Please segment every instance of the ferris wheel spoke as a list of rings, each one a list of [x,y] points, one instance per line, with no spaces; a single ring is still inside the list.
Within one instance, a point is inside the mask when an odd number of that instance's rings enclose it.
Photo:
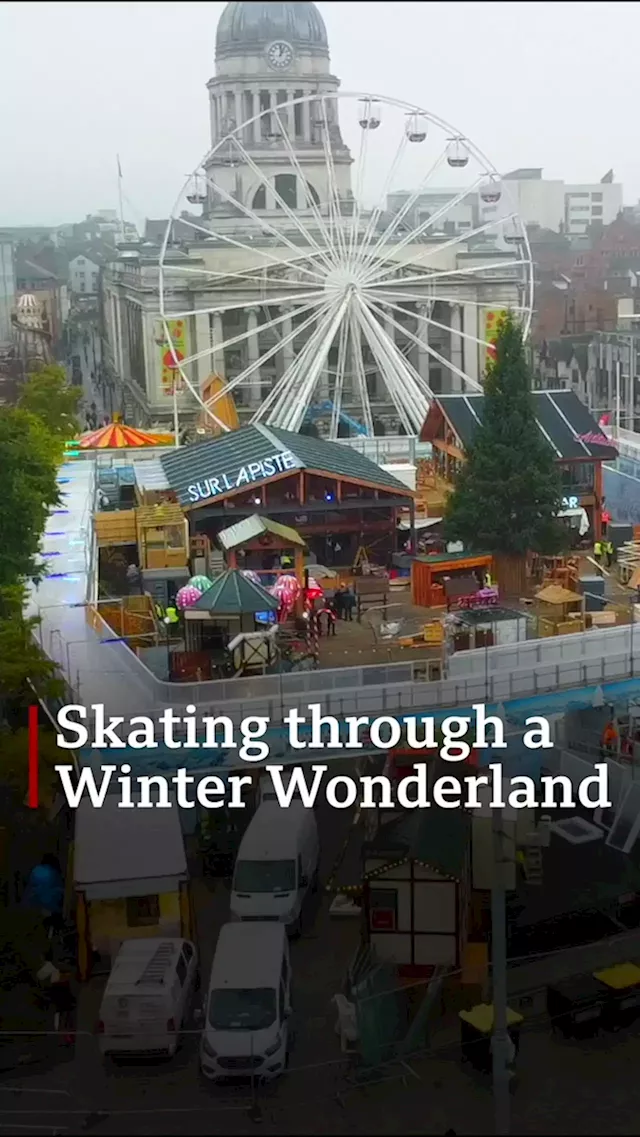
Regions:
[[[286,129],[278,113],[278,109],[274,108],[274,115],[293,166],[298,176],[299,184],[303,186],[306,202],[311,209],[325,243],[324,248],[329,254],[331,260],[335,263],[335,257],[332,253],[331,239],[320,209],[313,196]]]
[[[298,263],[302,260],[306,261],[313,259],[307,250],[301,254],[296,246],[296,257],[285,260],[270,253],[253,244],[246,244],[223,233],[196,223],[186,218],[180,218],[182,223],[194,229],[194,231],[201,232],[209,238],[213,237],[241,250],[262,256],[271,263],[281,269],[291,264],[295,264],[296,270],[309,276],[317,282],[324,281],[324,276]],[[168,276],[175,266],[163,266],[165,272]],[[236,205],[235,199],[229,198]]]
[[[297,431],[304,420],[304,416],[336,335],[348,309],[349,302],[349,296],[345,295],[339,302],[333,304],[333,310],[327,316],[322,328],[317,329],[309,341],[316,340],[310,353],[311,361],[298,397],[290,410],[283,428]]]
[[[270,180],[250,156],[238,138],[234,134],[233,141],[235,146],[239,152],[243,162],[260,179],[260,183],[265,189],[265,193],[271,194],[277,205],[295,226],[308,246],[322,262],[329,270],[333,265],[327,254],[326,250],[319,244],[313,234],[303,224],[298,215],[285,201],[275,188],[275,183]],[[293,245],[293,249],[297,250],[297,246]],[[279,234],[284,240],[284,234]]]
[[[442,164],[447,153],[444,149],[430,168],[422,181],[409,197],[400,210],[391,220],[374,247],[370,249],[368,254],[361,267],[367,268],[376,262],[380,250],[386,246],[407,214],[425,191],[430,181]]]
[[[452,248],[465,244],[472,238],[483,234],[491,229],[515,218],[515,213],[506,217],[492,220],[472,230],[462,230],[449,240],[443,243],[432,246],[424,250],[411,260],[411,266],[423,264],[432,257]],[[392,267],[388,270],[379,274],[379,280],[382,281],[394,272],[396,268]]]
[[[467,306],[479,309],[502,309],[514,312],[528,312],[530,307],[513,305],[503,299],[498,300],[486,299],[479,301],[463,297],[430,293],[399,293],[391,290],[387,291],[381,290],[374,293],[367,290],[364,294],[366,300],[370,299],[380,303],[389,302],[396,303],[400,301],[407,303],[441,302],[454,305]]]
[[[166,313],[166,319],[185,319],[190,316],[223,313],[229,311],[242,311],[261,305],[275,306],[284,304],[307,303],[314,303],[321,304],[326,298],[326,292],[313,292],[305,293],[304,291],[300,293],[269,297],[268,299],[260,300],[255,298],[201,309],[191,309],[187,311]]]
[[[228,381],[223,389],[215,394],[207,402],[202,404],[207,409],[241,385],[259,371],[261,367],[280,351],[285,346],[293,341],[295,337],[310,328],[319,317],[319,313],[315,312],[301,324],[280,340],[263,355],[253,362],[238,375]]]
[[[454,335],[463,340],[469,341],[488,349],[492,346],[490,343],[478,337],[449,325],[443,324],[434,320],[429,316],[421,314],[419,311],[414,312],[396,303],[390,303],[383,306],[398,313],[418,320],[421,324],[425,324]]]
[[[215,183],[207,176],[206,181],[213,192],[221,196],[236,209],[249,219],[254,222],[259,229],[275,237],[289,248],[296,256],[300,255],[299,247],[283,232],[278,230],[265,219],[260,217],[254,210],[239,201],[231,194]],[[324,279],[319,273],[314,274],[318,280]],[[310,246],[309,254],[315,251]],[[251,249],[251,245],[243,247]],[[264,175],[260,174],[264,182]]]
[[[216,343],[194,354],[187,357],[181,361],[184,366],[204,358],[218,354],[231,347],[250,339],[266,329],[265,325],[259,326],[255,329],[249,329],[221,342]],[[286,313],[270,320],[267,326],[271,329],[284,323],[291,318],[291,313]],[[312,303],[306,303],[301,307],[297,309],[298,313],[307,312],[322,302],[316,301]]]
[[[397,254],[424,234],[439,220],[447,214],[478,188],[482,180],[479,176],[475,182],[415,227],[403,237],[399,244],[390,247],[385,255],[378,257],[376,262],[369,270],[365,277],[365,282],[371,279],[383,279],[398,269]],[[384,271],[380,271],[384,263],[389,266]]]
[[[321,100],[322,114],[322,120],[321,124],[323,149],[328,179],[329,194],[328,199],[330,210],[333,216],[334,243],[343,261],[347,259],[346,245],[340,201],[330,136],[326,97],[322,96]]]
[[[399,349],[397,345],[380,323],[373,319],[371,307],[359,300],[362,322],[369,332],[368,340],[380,371],[387,381],[387,387],[394,403],[403,420],[406,429],[419,431],[422,426],[431,394],[427,384],[423,382]]]
[[[367,261],[367,256],[376,233],[381,214],[386,207],[386,201],[396,176],[397,170],[408,145],[408,139],[406,133],[404,133],[386,177],[378,201],[369,218],[362,240],[361,246],[354,260],[354,267],[362,269]]]
[[[305,354],[305,348],[295,357],[256,412],[252,421],[259,421],[266,417],[276,405],[288,406],[296,394],[296,384],[304,362]],[[330,309],[333,302],[327,302],[323,310],[315,314],[316,321],[324,317]],[[304,324],[293,330],[291,342],[304,330]]]
[[[432,281],[453,277],[468,276],[489,271],[496,271],[503,268],[512,268],[530,264],[525,260],[511,260],[486,264],[475,265],[449,270],[437,270],[433,272],[427,272],[420,276],[397,277],[394,281],[382,280],[375,280],[367,285],[367,290],[372,289],[389,288],[395,285],[418,283],[427,285]],[[497,283],[489,278],[483,283]],[[398,266],[392,271],[398,271]]]
[[[345,321],[340,328],[336,374],[333,395],[333,401],[330,426],[330,438],[334,439],[338,438],[338,429],[340,420],[346,364],[348,343],[348,326]]]
[[[478,381],[473,379],[425,341],[419,338],[402,324],[392,317],[387,316],[393,327],[436,360],[454,374],[479,392],[484,389]],[[380,315],[385,316],[384,310],[379,305],[369,302],[369,306]]]
[[[354,376],[360,403],[361,404],[365,427],[369,436],[373,436],[374,432],[373,420],[362,351],[362,332],[369,343],[367,332],[360,319],[360,312],[352,307],[349,316],[354,366]],[[373,354],[373,346],[369,345]]]
[[[353,268],[355,260],[355,252],[361,215],[361,204],[365,162],[369,133],[367,117],[361,121],[359,152],[357,162],[357,178],[356,189],[351,211],[347,258],[347,264]]]

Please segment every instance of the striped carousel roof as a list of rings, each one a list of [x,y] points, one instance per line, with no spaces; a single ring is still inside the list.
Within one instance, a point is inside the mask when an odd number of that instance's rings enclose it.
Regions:
[[[173,444],[173,435],[143,431],[136,428],[119,423],[111,423],[82,436],[79,445],[81,450],[140,448],[144,447],[168,445]]]

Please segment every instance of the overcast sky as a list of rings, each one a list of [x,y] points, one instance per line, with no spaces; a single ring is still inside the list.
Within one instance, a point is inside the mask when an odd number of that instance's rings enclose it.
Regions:
[[[213,75],[216,21],[225,4],[213,2],[4,2],[0,8],[0,107],[0,225],[74,222],[95,209],[117,207],[116,153],[121,156],[126,216],[140,227],[144,217],[166,217],[187,172],[196,166],[208,147],[208,100],[205,82]],[[446,119],[478,145],[501,171],[520,166],[542,166],[545,175],[571,182],[596,181],[612,166],[630,204],[640,198],[640,162],[636,125],[640,91],[637,45],[640,37],[640,6],[635,2],[411,3],[319,2],[328,29],[333,69],[347,90],[369,91],[408,100]]]

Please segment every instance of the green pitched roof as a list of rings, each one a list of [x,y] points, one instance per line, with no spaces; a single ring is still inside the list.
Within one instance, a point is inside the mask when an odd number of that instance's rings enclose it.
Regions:
[[[232,615],[251,614],[264,611],[277,611],[280,602],[270,593],[237,570],[228,570],[214,581],[212,585],[189,610],[216,613],[220,615]]]
[[[306,542],[295,529],[280,524],[268,518],[257,515],[253,515],[223,530],[218,535],[218,539],[223,548],[227,550],[237,548],[249,541],[265,533],[274,535],[294,546],[306,547]]]
[[[382,826],[373,842],[367,846],[367,855],[377,856],[377,848],[394,856],[396,860],[414,860],[457,882],[462,879],[469,846],[470,834],[470,816],[461,809],[444,810],[432,805],[428,810],[416,810],[403,816],[396,821]]]
[[[351,479],[394,492],[405,498],[414,496],[403,483],[346,443],[328,441],[259,424],[246,426],[213,439],[174,449],[160,458],[170,487],[175,491],[181,505],[191,507],[207,503],[244,485],[259,484],[278,474],[295,469],[318,470],[331,476]],[[279,455],[287,455],[286,467],[280,469],[272,463],[260,472],[258,464],[267,463]],[[249,479],[240,480],[242,471],[253,465],[255,469]],[[210,485],[217,480],[215,489]],[[189,493],[189,487],[197,488]]]

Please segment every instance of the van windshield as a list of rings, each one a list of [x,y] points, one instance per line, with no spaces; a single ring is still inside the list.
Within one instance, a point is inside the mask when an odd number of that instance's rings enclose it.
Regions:
[[[209,1004],[209,1024],[213,1029],[228,1031],[236,1030],[243,1031],[254,1031],[268,1029],[276,1019],[276,992],[269,988],[257,988],[255,989],[219,989],[211,992]]]
[[[239,860],[236,865],[234,884],[235,892],[266,893],[289,892],[295,890],[296,884],[296,864],[294,860]]]

